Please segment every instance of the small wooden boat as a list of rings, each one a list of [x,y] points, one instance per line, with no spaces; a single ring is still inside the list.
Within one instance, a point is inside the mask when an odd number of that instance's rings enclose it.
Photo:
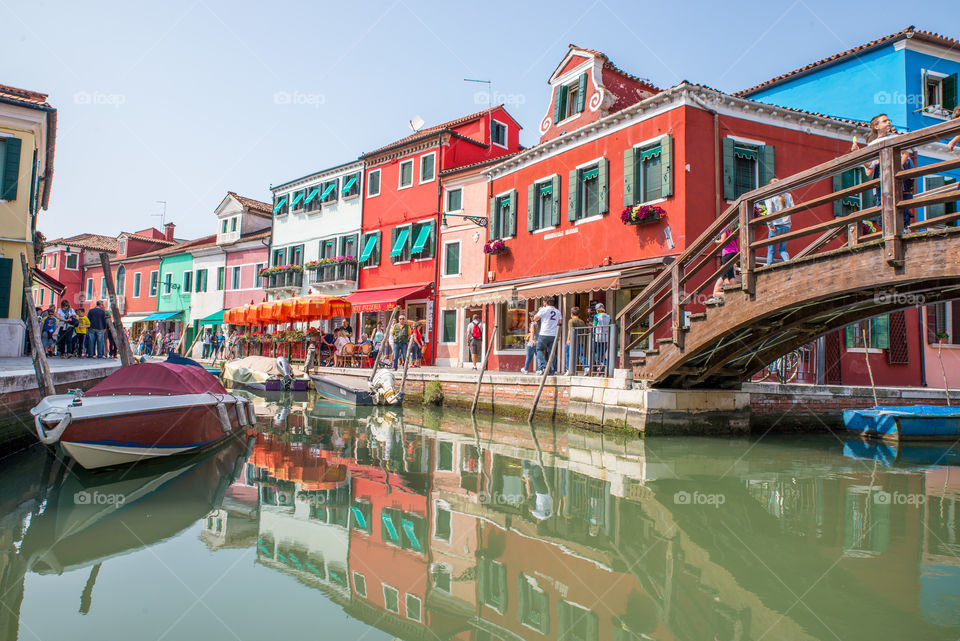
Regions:
[[[960,408],[923,405],[898,407],[876,407],[864,409],[847,409],[843,411],[844,422],[848,432],[857,436],[895,441],[910,440],[953,440],[960,437]]]
[[[355,387],[337,377],[317,374],[310,375],[317,393],[323,398],[337,403],[360,406],[381,405],[400,405],[404,394],[396,392],[394,388],[395,380],[391,371],[381,370],[374,377],[367,390]]]
[[[47,396],[31,410],[39,440],[48,445],[59,443],[70,457],[88,470],[124,464],[143,459],[186,453],[215,444],[244,427],[257,423],[252,404],[247,400],[227,393],[218,380],[199,367],[162,362],[134,364],[116,371],[84,394],[78,390],[73,393]]]

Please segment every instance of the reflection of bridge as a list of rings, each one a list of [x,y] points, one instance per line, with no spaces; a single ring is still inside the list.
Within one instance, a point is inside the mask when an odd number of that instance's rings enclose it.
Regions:
[[[740,196],[718,219],[620,313],[622,366],[632,361],[639,377],[662,386],[691,387],[733,387],[779,356],[823,334],[854,322],[916,305],[918,293],[926,303],[960,297],[960,228],[953,226],[960,213],[930,216],[931,207],[959,200],[957,189],[903,198],[903,181],[933,175],[960,167],[960,158],[906,170],[901,169],[900,151],[960,134],[960,121],[950,121],[871,146]],[[774,239],[754,239],[755,229],[770,220],[756,217],[754,205],[791,191],[797,204],[775,215],[792,215],[792,231]],[[767,267],[757,266],[756,252],[776,242],[804,239],[809,243],[786,262]],[[734,265],[741,270],[741,283],[728,289],[722,302],[707,300],[715,279]],[[842,188],[837,186],[856,181],[861,165],[878,162],[880,177]],[[928,218],[905,226],[903,212],[927,207]],[[736,238],[739,251],[716,262],[721,247]],[[864,233],[863,222],[878,220],[881,231]],[[871,202],[874,188],[880,190],[880,202]],[[641,357],[632,357],[631,351],[646,347]],[[714,241],[727,232],[722,244]],[[831,211],[832,202],[841,205]]]

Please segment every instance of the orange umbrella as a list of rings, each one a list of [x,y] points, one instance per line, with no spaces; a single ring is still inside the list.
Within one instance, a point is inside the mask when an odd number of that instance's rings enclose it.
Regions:
[[[330,317],[339,316],[350,317],[352,310],[352,306],[350,302],[341,297],[331,297],[326,303],[328,313]]]
[[[261,312],[263,304],[250,306],[245,313],[245,321],[250,325],[257,325],[262,324]]]
[[[279,309],[279,302],[264,302],[259,307],[258,317],[261,324],[267,324],[276,322]]]
[[[286,299],[277,303],[274,320],[278,322],[290,322],[297,319],[294,318],[295,305],[296,299]]]

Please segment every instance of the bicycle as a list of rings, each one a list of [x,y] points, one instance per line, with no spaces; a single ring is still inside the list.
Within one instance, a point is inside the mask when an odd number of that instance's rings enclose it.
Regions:
[[[801,349],[797,349],[786,354],[778,358],[770,364],[765,367],[752,377],[752,382],[762,382],[767,380],[775,374],[779,383],[783,384],[791,382],[795,379],[799,373],[802,360],[802,356]]]

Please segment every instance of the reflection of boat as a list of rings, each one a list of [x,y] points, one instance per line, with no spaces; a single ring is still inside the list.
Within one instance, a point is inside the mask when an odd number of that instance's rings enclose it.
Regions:
[[[218,448],[174,459],[148,461],[128,469],[94,473],[75,470],[62,476],[62,481],[50,490],[46,510],[31,520],[20,553],[28,560],[27,569],[41,574],[58,573],[100,562],[176,535],[218,507],[247,455],[245,441],[234,437]]]
[[[254,391],[262,391],[275,392],[287,390],[306,392],[309,386],[309,379],[292,369],[283,357],[276,359],[263,356],[248,356],[241,359],[225,363],[223,369],[223,381],[229,387],[237,387]]]
[[[394,386],[395,382],[393,373],[387,370],[381,370],[374,377],[370,384],[369,390],[364,390],[353,386],[340,378],[327,375],[311,374],[310,377],[318,394],[327,399],[340,403],[350,405],[399,405],[402,401],[402,394],[395,391]]]
[[[862,436],[896,441],[903,440],[928,440],[955,439],[960,437],[960,408],[919,405],[907,407],[876,407],[865,409],[846,409],[843,413],[845,424],[848,432]]]
[[[141,363],[119,369],[85,393],[46,396],[32,411],[39,440],[49,445],[59,442],[70,456],[87,469],[123,464],[147,458],[180,454],[216,443],[238,429],[254,422],[252,407],[247,401],[229,394],[216,379],[198,367],[168,363]]]
[[[960,465],[960,448],[947,445],[908,443],[871,440],[849,439],[844,444],[843,453],[847,458],[876,460],[885,465],[891,465],[895,463],[926,465]]]

